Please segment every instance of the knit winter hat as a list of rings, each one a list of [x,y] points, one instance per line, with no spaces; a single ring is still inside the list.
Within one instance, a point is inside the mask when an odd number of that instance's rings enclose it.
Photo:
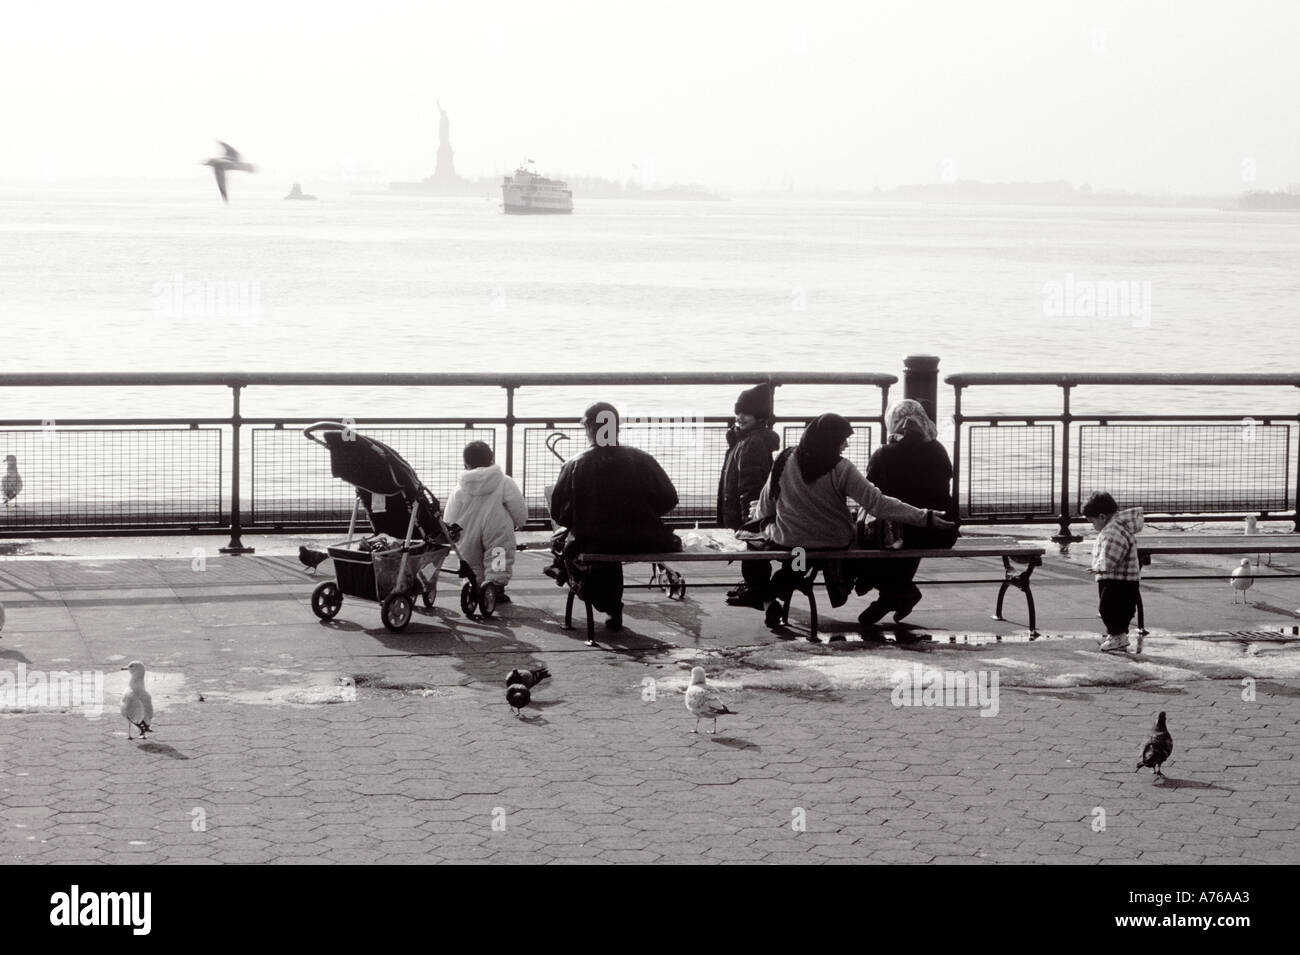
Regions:
[[[766,384],[761,384],[742,392],[735,404],[735,414],[748,414],[758,418],[767,418],[771,416],[772,410],[772,395],[770,386]]]

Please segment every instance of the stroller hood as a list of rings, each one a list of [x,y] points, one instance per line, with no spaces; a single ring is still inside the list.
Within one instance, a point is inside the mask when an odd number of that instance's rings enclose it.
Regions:
[[[474,469],[463,472],[459,480],[460,488],[467,494],[475,497],[479,497],[493,494],[501,488],[503,477],[503,473],[498,465],[493,464],[488,466]]]
[[[354,486],[376,532],[405,540],[412,507],[416,514],[416,526],[427,541],[440,541],[445,537],[440,518],[441,510],[438,500],[421,482],[411,467],[400,454],[385,444],[336,422],[318,422],[304,430],[305,436],[329,449],[332,475]]]

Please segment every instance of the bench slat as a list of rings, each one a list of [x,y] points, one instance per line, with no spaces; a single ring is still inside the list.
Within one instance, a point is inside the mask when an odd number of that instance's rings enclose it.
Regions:
[[[803,556],[810,561],[833,559],[954,558],[999,557],[1005,556],[1014,559],[1045,556],[1045,549],[1021,546],[1007,547],[970,546],[950,549],[926,549],[807,551]],[[757,550],[741,552],[689,552],[622,554],[584,553],[579,555],[579,559],[587,562],[662,563],[705,562],[727,562],[741,560],[791,560],[795,556],[791,551],[771,550]]]
[[[1226,535],[1194,537],[1175,536],[1142,538],[1137,539],[1139,554],[1238,554],[1261,553],[1300,553],[1300,535],[1248,535],[1230,536]]]

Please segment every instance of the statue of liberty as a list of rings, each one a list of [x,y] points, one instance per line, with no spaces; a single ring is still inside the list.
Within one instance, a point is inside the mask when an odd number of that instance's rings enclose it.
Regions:
[[[440,113],[439,128],[439,143],[434,180],[438,182],[455,182],[458,178],[454,166],[453,152],[450,141],[450,127],[448,114],[441,106],[440,101],[436,101]]]

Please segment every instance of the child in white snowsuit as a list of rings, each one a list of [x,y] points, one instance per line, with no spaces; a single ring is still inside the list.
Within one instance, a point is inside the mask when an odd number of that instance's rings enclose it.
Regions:
[[[518,485],[493,462],[493,452],[485,442],[475,441],[465,447],[463,457],[466,468],[445,509],[444,520],[461,528],[456,547],[460,560],[470,566],[480,587],[490,582],[503,589],[511,578],[516,549],[515,530],[527,522],[527,509]]]

